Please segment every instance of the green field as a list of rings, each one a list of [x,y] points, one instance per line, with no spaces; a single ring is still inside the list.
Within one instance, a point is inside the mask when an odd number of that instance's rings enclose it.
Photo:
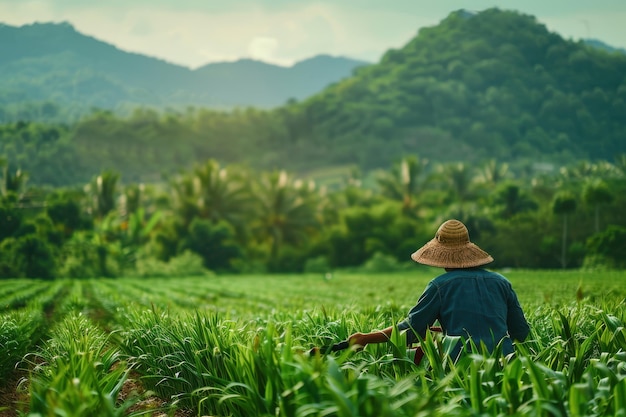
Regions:
[[[215,276],[169,279],[31,280],[3,280],[0,289],[0,415],[65,416],[110,416],[133,415],[289,416],[548,415],[626,415],[626,308],[626,272],[546,271],[502,271],[514,285],[532,328],[529,340],[519,347],[517,356],[504,361],[478,351],[452,364],[438,347],[438,338],[428,336],[424,344],[428,364],[416,367],[407,356],[402,335],[396,334],[392,343],[370,346],[359,352],[349,350],[325,356],[308,356],[309,348],[340,341],[353,332],[383,328],[404,318],[427,284],[440,270],[418,267],[413,273],[255,276]]]

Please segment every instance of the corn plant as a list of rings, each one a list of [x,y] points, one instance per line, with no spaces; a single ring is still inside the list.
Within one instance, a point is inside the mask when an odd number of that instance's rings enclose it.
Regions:
[[[33,367],[29,380],[30,401],[29,408],[31,415],[48,416],[122,416],[138,400],[133,397],[118,405],[118,397],[129,372],[124,362],[120,360],[120,352],[108,344],[108,336],[82,315],[73,314],[66,317],[51,333],[51,337],[36,354],[29,358]]]
[[[29,302],[47,289],[49,284],[42,281],[36,281],[34,282],[27,282],[22,285],[12,285],[12,291],[7,291],[0,295],[0,312],[5,311],[13,310],[25,307]]]
[[[354,332],[383,328],[402,319],[419,295],[406,290],[427,282],[429,274],[396,274],[384,277],[335,274],[330,281],[316,276],[219,277],[142,280],[89,280],[38,282],[40,292],[19,303],[22,312],[35,311],[42,323],[53,323],[47,342],[28,356],[32,370],[23,386],[30,384],[31,414],[50,415],[132,415],[139,406],[121,399],[120,392],[130,368],[136,372],[143,387],[169,404],[161,412],[173,413],[176,408],[188,409],[183,414],[231,416],[355,416],[370,415],[401,416],[556,415],[591,416],[621,416],[626,405],[626,340],[623,274],[591,275],[581,272],[540,272],[533,275],[518,270],[511,274],[532,329],[527,341],[517,344],[516,353],[505,358],[498,346],[493,353],[471,342],[460,359],[451,358],[448,353],[455,340],[430,333],[420,342],[425,354],[422,364],[415,366],[402,332],[393,332],[390,343],[370,345],[361,350],[348,349],[324,355],[308,355],[309,348],[339,342]],[[8,290],[0,289],[0,298],[9,301],[13,295],[31,292],[22,282],[7,281]],[[11,344],[20,339],[15,320],[4,326],[12,329]],[[32,342],[39,337],[34,333],[26,338]],[[50,308],[53,314],[40,314]]]
[[[41,312],[33,309],[15,311],[4,314],[0,316],[0,353],[0,378],[4,378],[8,372],[16,368],[23,357],[27,354],[29,350],[38,340],[44,324],[44,319]]]

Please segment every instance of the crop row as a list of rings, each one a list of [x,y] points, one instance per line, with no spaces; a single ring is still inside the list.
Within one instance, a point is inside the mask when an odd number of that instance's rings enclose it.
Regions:
[[[394,343],[368,347],[362,352],[348,351],[336,357],[308,356],[308,347],[323,340],[325,333],[320,318],[330,319],[336,324],[335,333],[343,335],[381,320],[381,315],[343,317],[340,311],[285,317],[273,316],[266,322],[240,322],[224,320],[214,313],[172,317],[164,313],[146,312],[128,315],[128,329],[122,333],[121,347],[149,389],[177,405],[195,410],[200,415],[270,415],[293,416],[316,415],[388,415],[392,416],[506,414],[533,415],[617,415],[623,408],[626,391],[626,349],[625,312],[623,304],[606,303],[602,306],[571,306],[565,309],[546,307],[529,317],[534,329],[532,340],[519,346],[517,356],[499,360],[497,351],[493,356],[477,349],[454,364],[441,352],[440,341],[431,337],[424,342],[428,366],[416,367],[408,356],[402,335],[396,333]]]
[[[441,340],[431,335],[423,342],[426,355],[425,365],[415,366],[405,348],[403,335],[394,332],[393,343],[369,346],[360,352],[349,350],[325,356],[309,356],[309,348],[340,341],[352,332],[381,328],[402,318],[429,277],[425,275],[313,277],[309,276],[253,277],[158,280],[64,280],[49,282],[28,281],[35,290],[25,298],[22,282],[8,282],[0,296],[11,305],[11,294],[25,302],[1,314],[0,346],[5,353],[0,361],[0,378],[21,367],[26,376],[18,388],[21,392],[19,403],[0,406],[43,415],[79,415],[112,416],[170,412],[180,407],[198,415],[266,416],[355,415],[386,415],[390,416],[508,414],[539,415],[618,415],[626,406],[626,313],[623,276],[609,275],[551,274],[539,276],[512,277],[532,328],[530,340],[518,346],[517,355],[506,359],[477,350],[454,363],[442,353]],[[145,402],[147,395],[157,399],[158,410]],[[549,295],[530,303],[537,293]]]

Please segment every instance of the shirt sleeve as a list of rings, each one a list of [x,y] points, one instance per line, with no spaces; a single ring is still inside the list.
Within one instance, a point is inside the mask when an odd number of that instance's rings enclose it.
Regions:
[[[530,332],[530,328],[519,302],[515,292],[511,288],[508,300],[507,327],[511,339],[519,341],[524,341]]]
[[[441,304],[440,294],[436,285],[429,283],[415,306],[409,312],[407,318],[398,324],[398,330],[405,330],[410,329],[407,333],[407,343],[413,343],[417,342],[416,334],[423,338],[426,334],[428,327],[433,324],[439,315]]]

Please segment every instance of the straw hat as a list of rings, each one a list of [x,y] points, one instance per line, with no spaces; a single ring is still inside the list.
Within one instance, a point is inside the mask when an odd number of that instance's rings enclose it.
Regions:
[[[492,257],[473,243],[470,242],[468,230],[462,222],[453,219],[445,222],[440,226],[436,233],[435,237],[411,255],[411,258],[416,262],[431,266],[446,268],[469,268],[484,265],[493,261]]]

